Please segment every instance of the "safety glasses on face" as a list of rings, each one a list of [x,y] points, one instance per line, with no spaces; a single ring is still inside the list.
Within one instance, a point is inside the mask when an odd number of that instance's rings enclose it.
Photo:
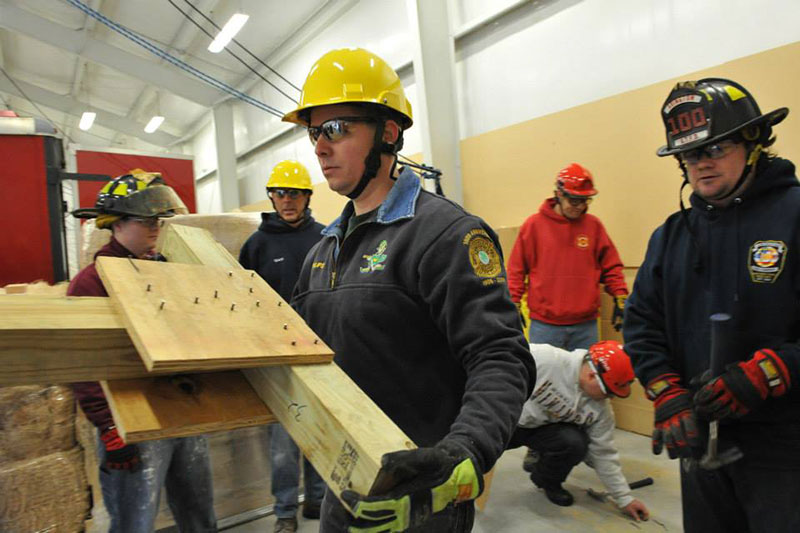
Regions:
[[[690,164],[697,164],[705,156],[713,160],[721,159],[730,153],[737,144],[731,140],[726,140],[720,142],[711,144],[679,154],[680,159],[685,163]]]
[[[593,197],[585,197],[569,196],[565,194],[563,198],[568,201],[569,204],[574,207],[578,207],[584,205],[584,204],[588,205],[593,201]]]
[[[318,126],[309,126],[307,129],[310,141],[315,147],[320,136],[323,135],[328,141],[333,142],[339,141],[346,136],[349,131],[348,124],[360,122],[365,123],[372,123],[377,122],[377,119],[372,117],[364,117],[350,116],[348,117],[339,117],[327,120]]]
[[[161,224],[161,220],[157,217],[128,217],[128,220],[131,220],[149,229],[154,229],[159,228]]]
[[[296,189],[268,188],[268,194],[270,198],[277,198],[282,199],[287,197],[293,200],[301,196],[303,191]]]

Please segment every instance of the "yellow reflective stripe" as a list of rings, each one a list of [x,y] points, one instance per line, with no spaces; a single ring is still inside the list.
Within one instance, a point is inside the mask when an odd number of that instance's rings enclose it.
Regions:
[[[432,490],[432,504],[434,513],[441,511],[449,504],[453,502],[458,503],[470,500],[477,498],[479,490],[479,483],[476,471],[474,465],[471,460],[467,458],[457,465],[446,482]]]

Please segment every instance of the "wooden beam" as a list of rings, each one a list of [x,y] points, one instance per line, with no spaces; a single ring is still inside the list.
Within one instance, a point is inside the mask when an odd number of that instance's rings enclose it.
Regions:
[[[265,402],[327,484],[338,496],[345,487],[367,495],[382,480],[380,473],[381,458],[385,453],[416,448],[415,444],[380,409],[335,363],[307,365],[284,365],[249,369],[242,371],[257,393]],[[214,238],[207,232],[199,231],[172,236],[185,240],[180,249],[214,249],[207,241]],[[188,261],[194,260],[190,254],[182,255],[176,254],[168,247],[161,251],[174,262],[180,257]],[[230,255],[223,249],[218,253]],[[166,231],[176,226],[171,224]]]
[[[0,295],[0,359],[3,369],[0,373],[0,386],[40,383],[44,384],[139,377],[148,374],[121,321],[108,298],[86,298],[25,295]]]

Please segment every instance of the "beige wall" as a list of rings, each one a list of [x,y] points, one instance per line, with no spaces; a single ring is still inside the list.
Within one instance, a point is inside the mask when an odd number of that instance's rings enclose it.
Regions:
[[[557,171],[573,161],[583,164],[594,173],[600,193],[590,210],[603,220],[626,265],[637,266],[641,264],[650,234],[671,213],[678,209],[678,194],[681,178],[674,158],[657,158],[654,151],[665,142],[659,108],[677,79],[670,79],[659,83],[464,140],[461,145],[465,208],[483,218],[494,227],[517,226],[536,210],[544,198],[552,194],[553,182]],[[774,148],[783,156],[796,161],[800,160],[800,95],[792,80],[800,80],[800,42],[723,64],[711,69],[686,74],[681,80],[713,76],[731,78],[741,83],[753,93],[764,113],[784,105],[793,110],[785,122],[775,128],[779,139]],[[592,83],[576,77],[577,82]]]

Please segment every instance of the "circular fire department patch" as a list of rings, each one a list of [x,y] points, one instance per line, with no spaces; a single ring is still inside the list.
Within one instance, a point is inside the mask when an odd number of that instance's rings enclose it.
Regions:
[[[472,234],[468,244],[468,253],[470,262],[473,269],[478,276],[485,278],[490,278],[498,276],[502,270],[500,257],[491,239],[484,233]]]

